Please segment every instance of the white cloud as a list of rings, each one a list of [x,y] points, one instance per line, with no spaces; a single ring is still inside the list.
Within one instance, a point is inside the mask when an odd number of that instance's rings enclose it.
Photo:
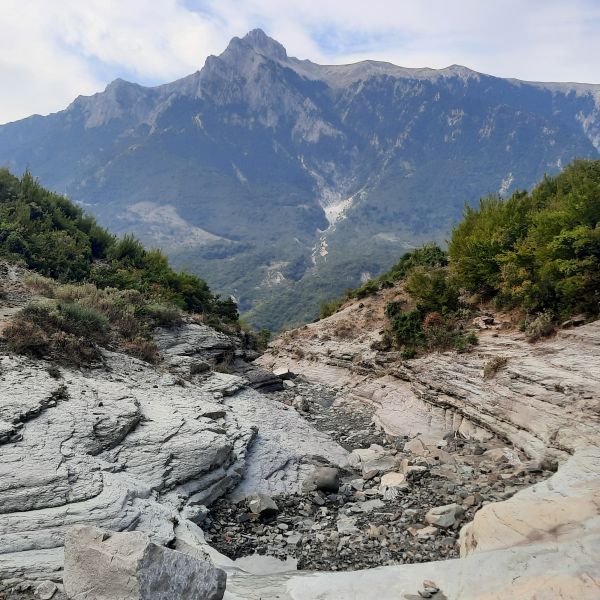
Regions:
[[[258,25],[284,44],[292,55],[328,63],[348,62],[370,58],[390,61],[405,66],[429,66],[439,68],[456,62],[490,74],[537,80],[571,80],[600,82],[600,67],[596,59],[600,54],[600,3],[595,0],[499,0],[491,3],[478,0],[368,0],[326,0],[301,2],[288,0],[14,0],[0,1],[0,122],[63,108],[78,94],[89,94],[101,89],[118,75],[145,83],[166,82],[201,68],[207,54],[220,53],[233,35],[241,35]]]

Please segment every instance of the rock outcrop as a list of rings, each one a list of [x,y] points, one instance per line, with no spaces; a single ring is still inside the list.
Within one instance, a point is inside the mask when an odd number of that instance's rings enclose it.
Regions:
[[[209,560],[199,560],[185,553],[169,549],[151,542],[147,536],[140,532],[112,533],[95,527],[77,526],[70,529],[65,538],[64,588],[70,600],[169,600],[176,598],[191,600],[222,600],[225,591],[226,575],[224,571],[215,567]]]
[[[479,346],[471,353],[442,352],[407,361],[392,351],[380,351],[382,303],[369,298],[344,308],[332,317],[282,336],[258,362],[266,368],[287,369],[312,381],[338,388],[340,402],[359,400],[374,406],[376,422],[390,434],[416,436],[402,448],[418,458],[449,460],[443,444],[450,434],[484,444],[496,436],[532,459],[524,464],[510,447],[481,451],[483,460],[493,471],[494,465],[509,464],[518,469],[559,468],[556,474],[505,501],[484,505],[461,533],[461,559],[340,574],[287,575],[259,593],[297,600],[327,600],[341,597],[379,600],[427,597],[425,579],[439,587],[445,599],[580,598],[600,598],[597,566],[600,562],[600,404],[600,321],[559,331],[556,337],[530,345],[518,332],[491,325],[479,333]],[[429,512],[426,519],[436,527],[445,527],[454,523],[455,505],[439,507]],[[241,577],[230,584],[242,597],[255,598]],[[378,457],[353,452],[349,462],[358,466]],[[502,365],[497,369],[486,368],[490,363]]]
[[[229,340],[203,325],[186,327],[184,342],[180,331],[161,333],[160,343],[167,358],[164,369],[157,369],[123,354],[105,353],[105,367],[86,370],[61,369],[60,376],[44,362],[4,354],[0,359],[0,580],[25,579],[61,579],[64,535],[72,526],[91,525],[114,531],[138,531],[148,535],[154,543],[205,556],[203,535],[193,522],[202,518],[203,506],[237,486],[245,474],[242,494],[258,491],[292,492],[300,488],[304,476],[312,470],[313,455],[333,464],[344,463],[346,451],[310,426],[293,409],[284,407],[253,389],[245,378],[228,373],[187,371],[187,380],[177,372],[182,360],[212,362],[220,352],[236,352]]]
[[[486,439],[492,433],[509,441],[532,458],[540,461],[564,458],[578,449],[598,443],[600,426],[598,399],[600,395],[600,321],[559,332],[556,338],[534,344],[527,343],[522,334],[497,330],[482,331],[479,336],[479,344],[473,352],[464,354],[453,352],[434,353],[419,359],[402,361],[397,352],[382,352],[375,349],[380,338],[383,319],[375,300],[366,299],[359,304],[353,304],[331,317],[281,337],[258,362],[265,368],[289,369],[310,379],[348,390],[349,394],[377,406],[377,421],[389,432],[396,435],[441,434],[456,432],[466,437]],[[484,377],[484,366],[498,357],[507,358],[503,367],[491,377]],[[353,336],[338,335],[348,327],[357,333]],[[298,355],[297,348],[302,348],[302,359]]]

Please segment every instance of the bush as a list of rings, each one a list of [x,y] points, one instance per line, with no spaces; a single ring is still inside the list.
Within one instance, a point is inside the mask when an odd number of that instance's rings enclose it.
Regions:
[[[409,360],[415,358],[417,354],[417,352],[415,348],[410,346],[406,346],[401,349],[400,353],[400,357],[404,360]]]
[[[380,287],[379,281],[377,280],[370,279],[361,286],[353,290],[349,290],[347,293],[347,298],[353,298],[360,299],[374,294],[379,291]]]
[[[553,334],[555,330],[555,326],[553,320],[553,314],[548,311],[540,314],[528,325],[525,331],[525,337],[530,342],[534,342],[544,337],[547,337]]]
[[[58,318],[62,321],[59,326],[63,331],[78,336],[90,338],[98,342],[106,342],[109,330],[109,323],[107,318],[97,310],[75,303],[61,303],[57,305]]]
[[[269,343],[271,339],[271,331],[266,328],[261,328],[256,335],[257,345],[258,349],[263,350],[267,348]]]
[[[447,270],[443,268],[433,268],[417,267],[408,276],[406,280],[405,289],[411,297],[416,303],[418,308],[424,312],[441,312],[445,313],[454,311],[458,308],[459,300],[459,293],[457,287],[449,276]]]
[[[147,250],[131,234],[118,239],[102,228],[89,216],[66,198],[46,190],[27,171],[20,180],[4,169],[0,169],[0,255],[15,260],[21,260],[30,268],[42,275],[30,277],[32,289],[48,297],[53,297],[55,283],[43,278],[48,276],[65,283],[78,283],[87,282],[101,288],[114,288],[120,290],[136,290],[144,295],[147,301],[177,305],[184,310],[214,315],[218,319],[234,322],[238,319],[237,305],[230,299],[222,300],[211,293],[206,282],[194,275],[174,271],[165,256],[158,250]],[[63,300],[73,302],[79,299],[71,294],[87,292],[78,288],[62,288]]]
[[[154,364],[158,363],[160,357],[157,345],[153,340],[142,338],[137,338],[133,340],[128,340],[123,343],[123,350],[128,354],[151,364]]]
[[[453,231],[449,247],[452,270],[459,285],[469,292],[497,298],[499,306],[517,307],[534,312],[552,311],[556,317],[565,317],[578,311],[596,315],[600,310],[600,161],[577,160],[555,177],[546,177],[530,194],[518,192],[505,202],[494,198],[482,200],[478,208],[467,208],[464,219]]]
[[[392,301],[387,303],[385,310],[385,315],[390,319],[394,318],[398,314],[402,311],[402,308],[405,302],[401,301]]]
[[[56,281],[36,273],[28,273],[23,278],[23,282],[32,292],[48,298],[53,298],[56,289],[58,285]]]
[[[50,346],[50,339],[45,330],[37,324],[24,319],[18,318],[4,328],[3,336],[7,342],[9,349],[19,354],[23,354],[38,357],[43,357],[48,353]]]
[[[422,324],[423,317],[421,311],[415,310],[414,311],[402,312],[396,315],[393,319],[391,324],[391,328],[395,341],[399,345],[403,345],[418,346],[423,344],[425,340]]]
[[[322,302],[320,306],[320,311],[319,318],[322,319],[326,318],[332,315],[343,305],[344,301],[343,299],[334,299],[334,300]]]
[[[151,321],[154,326],[158,327],[171,328],[181,324],[183,321],[181,313],[176,307],[158,303],[144,305],[140,312]]]
[[[498,371],[504,367],[508,362],[508,358],[503,356],[496,356],[489,360],[484,366],[483,375],[484,379],[490,379],[494,377]]]

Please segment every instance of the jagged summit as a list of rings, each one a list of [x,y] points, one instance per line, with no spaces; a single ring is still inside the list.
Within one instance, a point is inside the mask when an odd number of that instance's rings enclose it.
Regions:
[[[284,62],[288,60],[286,49],[282,44],[270,37],[261,29],[254,29],[241,38],[236,36],[232,38],[224,52],[218,58],[226,60],[233,58],[234,60],[239,61],[250,53],[260,54],[267,59]]]
[[[287,53],[285,47],[278,41],[270,37],[261,29],[257,28],[252,30],[245,35],[242,39],[245,43],[252,46],[257,51],[266,56],[283,60],[287,59]]]

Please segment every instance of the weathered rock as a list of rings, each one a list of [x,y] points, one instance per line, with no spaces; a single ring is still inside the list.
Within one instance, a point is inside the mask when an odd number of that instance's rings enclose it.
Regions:
[[[38,585],[35,589],[35,596],[41,600],[50,600],[55,595],[58,590],[57,586],[54,582],[50,581],[44,581]]]
[[[274,516],[279,510],[277,504],[268,494],[261,492],[257,492],[247,497],[247,504],[250,511],[261,516],[266,518]]]
[[[304,491],[313,491],[317,490],[329,493],[337,493],[340,485],[340,476],[339,469],[331,467],[318,467],[304,480],[303,487]]]
[[[69,600],[171,600],[178,598],[189,600],[222,600],[225,591],[226,573],[208,561],[201,561],[188,555],[152,543],[146,535],[140,532],[112,533],[93,527],[78,526],[71,529],[66,535],[65,548],[64,585]]]
[[[349,459],[349,463],[352,467],[359,468],[368,461],[383,457],[387,454],[383,447],[373,444],[370,448],[354,449],[350,454]]]
[[[452,504],[436,507],[428,511],[425,516],[426,521],[432,525],[444,528],[452,527],[456,522],[457,518],[462,512],[461,506],[453,502]]]
[[[310,411],[310,406],[309,402],[307,398],[302,396],[296,396],[293,402],[292,406],[300,412],[306,413]]]
[[[337,531],[342,535],[352,534],[358,532],[358,528],[356,526],[356,518],[350,517],[340,517],[337,521]]]
[[[398,464],[398,460],[393,456],[382,456],[382,457],[367,461],[362,464],[362,473],[363,479],[368,480],[397,468]]]
[[[278,377],[283,380],[292,379],[296,377],[296,375],[286,367],[279,367],[281,368],[277,368],[272,371],[274,376]]]
[[[379,486],[378,492],[382,495],[385,500],[395,500],[401,493],[405,489],[409,486],[406,480],[406,475],[402,473],[391,472],[383,475]]]

